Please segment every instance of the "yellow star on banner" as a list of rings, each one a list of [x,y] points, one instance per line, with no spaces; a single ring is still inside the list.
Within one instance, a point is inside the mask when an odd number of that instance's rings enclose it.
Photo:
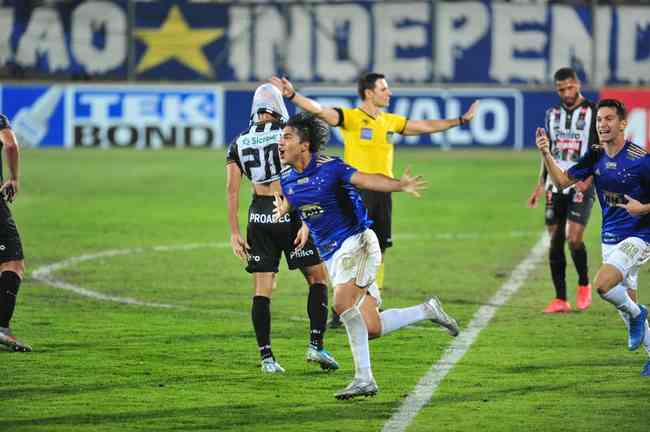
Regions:
[[[137,67],[137,72],[141,72],[163,63],[171,59],[175,59],[206,76],[213,76],[213,72],[210,64],[202,51],[203,46],[223,36],[224,28],[206,29],[194,29],[189,27],[178,7],[173,6],[161,27],[157,29],[147,30],[137,30],[135,34],[147,44],[146,52]]]

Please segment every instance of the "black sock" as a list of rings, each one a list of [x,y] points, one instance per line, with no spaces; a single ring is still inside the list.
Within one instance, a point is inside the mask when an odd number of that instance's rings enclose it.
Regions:
[[[260,353],[262,359],[273,357],[270,340],[271,324],[270,299],[268,297],[260,296],[253,296],[252,313],[252,320]]]
[[[310,321],[310,344],[320,350],[323,346],[323,338],[326,328],[328,313],[328,301],[327,286],[320,283],[315,283],[310,286],[309,291],[307,307],[308,314]]]
[[[555,234],[551,239],[549,254],[549,262],[554,286],[556,293],[556,298],[566,300],[566,259],[564,249],[564,225],[559,225]]]
[[[332,314],[332,321],[337,323],[340,322],[340,315],[336,312],[334,308],[332,306],[331,310]]]
[[[581,243],[579,247],[575,249],[571,249],[571,254],[574,264],[579,277],[579,285],[589,285],[587,252],[584,243]]]
[[[19,276],[14,271],[3,271],[0,276],[0,327],[8,328],[15,308],[17,294],[20,286],[21,280]]]

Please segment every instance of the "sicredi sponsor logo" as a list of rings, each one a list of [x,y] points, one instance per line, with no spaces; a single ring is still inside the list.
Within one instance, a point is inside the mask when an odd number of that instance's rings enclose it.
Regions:
[[[222,97],[220,91],[195,89],[151,88],[143,87],[125,91],[114,87],[98,87],[88,88],[78,87],[73,89],[71,97],[71,138],[67,142],[76,147],[124,147],[147,148],[178,147],[216,147],[222,143]]]
[[[522,148],[524,143],[523,138],[523,97],[520,91],[515,89],[485,89],[439,90],[422,88],[424,89],[393,89],[393,94],[388,111],[406,117],[410,120],[457,118],[464,114],[474,100],[481,100],[475,118],[466,126],[450,128],[447,132],[418,136],[404,136],[394,133],[391,139],[394,144],[419,145],[427,144],[445,147],[463,147],[475,145],[487,147],[507,147]],[[352,109],[360,104],[359,98],[350,92],[338,92],[334,90],[306,89],[303,93],[312,97],[325,106],[333,106]],[[342,136],[338,128],[332,128],[335,141],[342,143]]]

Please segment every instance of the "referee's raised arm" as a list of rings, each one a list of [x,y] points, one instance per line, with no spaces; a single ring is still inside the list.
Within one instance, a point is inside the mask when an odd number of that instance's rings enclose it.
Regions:
[[[312,99],[298,93],[291,82],[287,78],[274,76],[270,80],[271,83],[281,90],[283,96],[288,99],[301,109],[317,116],[326,122],[331,126],[340,126],[340,112],[333,108],[324,106]]]

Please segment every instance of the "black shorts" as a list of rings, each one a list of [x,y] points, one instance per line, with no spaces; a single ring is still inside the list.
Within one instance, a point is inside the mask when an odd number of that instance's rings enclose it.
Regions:
[[[563,223],[567,220],[586,226],[589,219],[594,201],[594,189],[592,185],[586,193],[581,193],[572,188],[568,194],[558,193],[547,191],[546,200],[545,221],[546,225],[555,225]]]
[[[19,233],[10,211],[4,199],[0,199],[0,262],[15,261],[24,260],[22,244]]]
[[[290,270],[316,265],[322,262],[315,246],[310,238],[301,250],[296,251],[293,244],[295,237],[302,223],[297,216],[286,215],[277,222],[273,222],[272,218],[274,206],[273,197],[255,195],[249,208],[247,234],[247,241],[250,247],[248,264],[246,269],[249,273],[268,272],[277,272],[282,252],[284,252],[287,263]]]
[[[360,194],[368,211],[369,218],[373,220],[373,224],[370,228],[374,231],[378,238],[382,252],[392,246],[392,195],[388,192],[381,192],[365,190],[360,190]]]

